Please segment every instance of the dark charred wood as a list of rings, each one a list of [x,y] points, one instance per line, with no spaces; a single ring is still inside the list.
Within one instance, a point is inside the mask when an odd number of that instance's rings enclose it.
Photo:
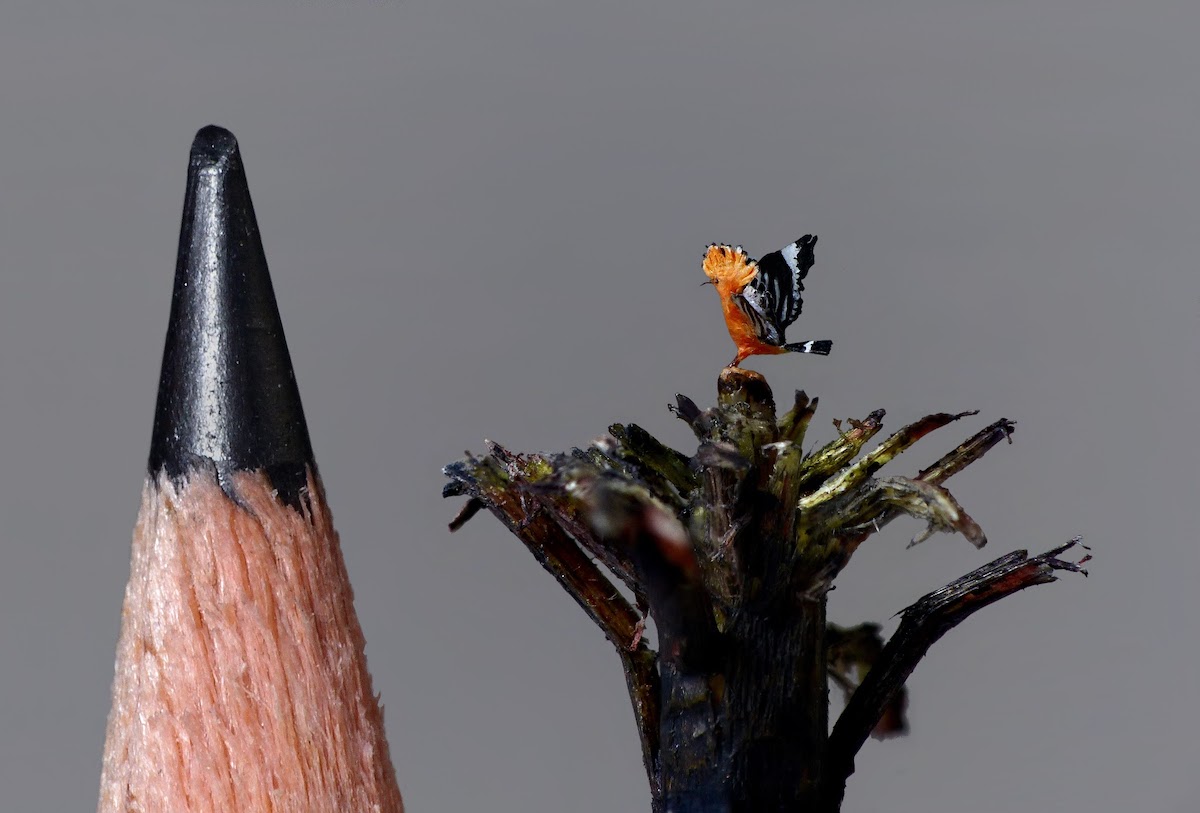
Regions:
[[[826,623],[826,598],[834,579],[869,536],[899,514],[920,517],[928,526],[915,542],[936,531],[956,532],[981,547],[984,533],[942,484],[1014,432],[1014,423],[1001,418],[913,477],[879,476],[881,468],[934,429],[976,413],[936,413],[908,425],[853,462],[882,425],[883,409],[839,427],[837,438],[809,454],[802,448],[818,402],[797,390],[790,410],[777,420],[773,393],[760,373],[729,367],[719,375],[716,405],[704,410],[681,394],[670,409],[691,427],[699,442],[693,455],[671,449],[636,424],[616,424],[590,447],[565,454],[518,455],[491,443],[487,455],[447,465],[444,495],[468,498],[450,528],[457,529],[484,507],[496,515],[583,608],[618,650],[633,704],[655,813],[770,813],[838,811],[856,751],[872,732],[884,737],[907,731],[904,682],[930,645],[969,614],[1024,587],[1054,580],[1054,571],[1082,569],[1057,558],[1069,545],[1031,559],[1022,551],[1010,554],[927,596],[904,612],[899,631],[884,645],[875,624],[846,629]],[[842,715],[830,733],[828,697],[830,680],[850,697]],[[650,649],[643,635],[646,609],[655,626],[657,650]],[[602,570],[607,570],[632,593],[632,605]]]

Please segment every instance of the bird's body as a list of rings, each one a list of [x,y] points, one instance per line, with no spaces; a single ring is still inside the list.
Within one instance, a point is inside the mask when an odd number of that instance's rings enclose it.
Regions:
[[[757,261],[746,255],[741,246],[709,245],[704,259],[703,268],[708,280],[717,290],[728,330],[737,348],[737,355],[729,365],[735,367],[751,355],[795,352],[827,355],[832,347],[828,340],[785,343],[784,330],[797,319],[802,309],[802,281],[814,263],[813,247],[818,240],[814,235],[806,235],[783,249],[769,254]]]

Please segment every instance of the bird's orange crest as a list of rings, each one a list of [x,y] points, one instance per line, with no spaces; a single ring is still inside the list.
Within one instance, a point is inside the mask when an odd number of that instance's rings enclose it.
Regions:
[[[757,264],[746,255],[741,246],[732,247],[724,244],[711,244],[707,249],[703,263],[703,270],[709,281],[713,283],[723,295],[738,293],[757,274]]]

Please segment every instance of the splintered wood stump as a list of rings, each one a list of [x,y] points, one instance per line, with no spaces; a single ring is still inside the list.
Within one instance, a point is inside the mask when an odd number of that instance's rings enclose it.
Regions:
[[[1081,570],[1080,565],[1055,558],[1074,542],[1036,558],[1016,551],[921,599],[904,613],[900,629],[885,646],[873,623],[847,630],[827,625],[825,601],[835,578],[864,540],[900,513],[922,518],[928,526],[913,544],[938,531],[956,531],[981,548],[985,534],[941,484],[1013,433],[1014,423],[1001,418],[913,477],[876,477],[882,467],[928,432],[976,412],[933,414],[903,428],[855,462],[862,448],[882,428],[883,410],[838,425],[838,437],[808,454],[802,446],[818,402],[799,390],[787,414],[777,416],[773,393],[762,375],[750,370],[726,367],[719,377],[717,406],[703,411],[681,394],[671,410],[691,427],[700,444],[692,456],[667,447],[637,425],[611,425],[608,436],[565,454],[515,454],[492,442],[488,454],[448,465],[445,495],[469,497],[451,530],[485,507],[498,517],[602,629],[621,657],[639,729],[654,811],[678,813],[763,813],[838,810],[855,754],[872,731],[882,735],[905,731],[903,684],[931,643],[978,608],[1029,585],[1054,581],[1054,570]],[[851,699],[831,734],[828,716],[828,684],[832,679]],[[643,634],[647,610],[657,630],[657,651],[649,647]],[[628,602],[611,580],[618,580],[632,597]]]

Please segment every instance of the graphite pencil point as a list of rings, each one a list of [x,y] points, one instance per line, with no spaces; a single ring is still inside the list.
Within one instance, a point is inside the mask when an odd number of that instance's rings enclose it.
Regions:
[[[133,537],[102,766],[98,813],[145,811],[369,811],[399,813],[404,810],[365,653],[365,640],[355,612],[349,576],[316,466],[236,140],[225,130],[210,126],[197,133],[191,152],[176,275],[147,474]]]
[[[197,132],[190,155],[170,319],[166,338],[148,468],[152,478],[163,470],[175,480],[195,469],[214,467],[223,487],[233,471],[264,470],[282,500],[295,507],[307,482],[307,469],[315,470],[310,440],[237,142],[232,132],[210,125]]]

